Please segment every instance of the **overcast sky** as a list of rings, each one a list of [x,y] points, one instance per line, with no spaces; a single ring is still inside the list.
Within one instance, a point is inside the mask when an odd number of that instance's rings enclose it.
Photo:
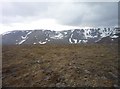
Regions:
[[[1,33],[12,30],[20,30],[41,29],[60,30],[65,30],[69,29],[78,28],[83,27],[81,28],[90,27],[112,27],[117,26],[118,22],[118,3],[116,2],[75,2],[3,2],[0,8],[2,8],[0,14],[0,19],[2,19],[2,21],[0,23],[0,33]]]

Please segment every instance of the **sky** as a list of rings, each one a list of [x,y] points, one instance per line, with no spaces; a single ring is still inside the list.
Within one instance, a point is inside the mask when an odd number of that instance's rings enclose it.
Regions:
[[[70,0],[71,1],[66,0],[58,1],[59,2],[53,1],[45,1],[37,2],[33,0],[31,1],[33,2],[23,1],[18,2],[12,1],[8,1],[0,3],[0,20],[1,18],[0,25],[0,34],[1,34],[8,31],[15,30],[27,30],[42,29],[55,30],[59,31],[62,30],[66,30],[78,28],[83,28],[96,27],[94,28],[101,27],[114,27],[118,25],[118,3],[116,2],[81,2]],[[107,1],[109,0],[105,0]]]

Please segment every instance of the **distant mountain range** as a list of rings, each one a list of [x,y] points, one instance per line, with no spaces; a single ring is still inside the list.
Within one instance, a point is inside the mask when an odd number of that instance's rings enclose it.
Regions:
[[[25,44],[35,44],[33,45],[38,44],[80,44],[97,43],[114,43],[118,42],[118,41],[120,34],[120,28],[92,28],[88,29],[75,29],[60,31],[46,30],[42,29],[34,30],[25,30],[21,31],[21,30],[10,31],[3,34],[2,35],[2,44],[5,45],[10,45],[14,44],[18,45]]]

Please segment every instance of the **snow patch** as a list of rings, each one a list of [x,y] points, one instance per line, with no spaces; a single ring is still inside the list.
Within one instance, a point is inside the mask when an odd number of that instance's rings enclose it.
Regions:
[[[97,35],[95,36],[93,36],[93,38],[97,38],[99,36]]]
[[[71,38],[69,38],[69,42],[72,43],[73,43],[71,40]]]
[[[64,32],[65,35],[67,35],[67,32]]]
[[[47,40],[48,40],[48,38],[44,39]]]
[[[43,42],[39,41],[39,44],[46,44],[46,42]]]
[[[12,32],[10,31],[4,33],[1,35],[6,35]]]
[[[113,41],[115,39],[110,39]]]
[[[73,39],[74,43],[77,43],[77,39]]]
[[[35,44],[37,43],[32,43]]]
[[[99,39],[94,42],[99,42],[102,38]]]
[[[21,37],[22,39],[26,39],[26,37],[22,36]]]
[[[80,39],[78,43],[81,43],[83,41],[81,40]]]
[[[71,29],[71,33],[72,32],[76,29]]]
[[[57,35],[52,36],[49,38],[56,39],[63,39],[63,34],[59,32],[59,34],[57,31]]]
[[[49,41],[51,40],[46,40]]]
[[[85,43],[87,43],[89,41],[87,40],[81,40]]]
[[[31,31],[27,33],[25,37],[23,36],[20,37],[23,39],[27,39],[28,37],[27,36],[33,32]]]
[[[73,43],[71,40],[73,35],[72,33],[69,39],[69,42],[72,43]]]
[[[86,39],[91,38],[93,37],[89,34],[91,33],[90,29],[86,29],[88,30],[84,30],[84,34]]]
[[[112,36],[110,37],[112,38],[118,38],[119,36],[114,35]]]
[[[23,36],[21,36],[22,39],[24,39],[17,44],[22,44],[24,42],[28,39],[28,35],[32,33],[32,31],[31,31],[27,33],[25,37]]]
[[[28,32],[30,31],[25,31]]]
[[[104,37],[110,36],[111,33],[114,34],[114,30],[112,28],[109,32],[107,28],[107,31],[103,30],[105,29],[101,29],[100,31],[102,39]]]
[[[49,41],[51,40],[47,38],[44,40]]]
[[[21,41],[17,44],[21,44],[26,41],[25,39]]]
[[[77,39],[72,39],[73,34],[72,33],[71,38],[74,42],[75,43],[77,43]],[[72,40],[71,42],[73,43]]]

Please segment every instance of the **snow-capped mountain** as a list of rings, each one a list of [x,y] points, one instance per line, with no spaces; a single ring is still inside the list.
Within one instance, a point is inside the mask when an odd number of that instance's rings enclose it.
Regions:
[[[106,39],[110,39],[108,40],[112,42],[116,41],[117,38],[118,40],[119,35],[116,35],[119,33],[120,29],[118,28],[92,28],[88,29],[75,29],[60,31],[44,30],[45,29],[33,30],[26,30],[20,31],[22,30],[18,30],[7,32],[3,34],[2,35],[2,43],[3,45],[18,44],[18,45],[25,44],[69,44],[86,43],[99,43],[101,40]]]

